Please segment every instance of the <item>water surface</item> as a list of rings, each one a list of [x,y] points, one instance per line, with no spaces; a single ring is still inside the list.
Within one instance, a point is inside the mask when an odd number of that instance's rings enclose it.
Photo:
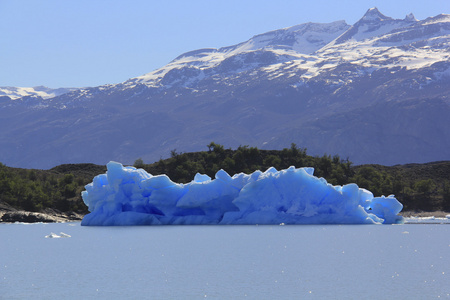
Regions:
[[[439,224],[379,225],[312,225],[290,226],[157,226],[131,227],[82,227],[79,222],[58,224],[0,224],[0,299],[185,299],[211,298],[216,299],[306,299],[381,299],[393,298],[410,299],[450,298],[450,226]],[[70,238],[44,238],[52,232],[70,234]]]

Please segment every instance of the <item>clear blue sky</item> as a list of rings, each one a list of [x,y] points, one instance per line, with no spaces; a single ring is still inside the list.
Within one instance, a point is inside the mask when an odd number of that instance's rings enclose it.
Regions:
[[[95,86],[108,83],[118,83],[149,72],[166,64],[179,55],[190,50],[209,47],[216,48],[235,44],[246,40],[257,34],[307,22],[328,22],[344,20],[349,24],[355,23],[371,7],[376,6],[383,14],[395,18],[403,18],[411,11],[419,20],[442,13],[450,14],[450,0],[310,0],[306,1],[296,0],[157,0],[0,0],[0,86],[19,86],[24,87],[42,85],[53,87],[72,87]]]

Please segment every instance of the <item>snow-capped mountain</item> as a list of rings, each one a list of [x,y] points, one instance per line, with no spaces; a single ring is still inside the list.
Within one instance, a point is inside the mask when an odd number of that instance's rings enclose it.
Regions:
[[[229,147],[249,145],[270,149],[288,148],[292,142],[307,149],[310,154],[338,154],[356,163],[371,163],[392,164],[450,159],[450,34],[450,15],[444,14],[418,21],[411,13],[403,19],[393,19],[372,8],[357,22],[351,26],[342,21],[325,24],[307,23],[258,35],[240,44],[216,49],[201,49],[182,54],[164,67],[121,83],[80,89],[47,99],[21,101],[0,99],[0,125],[5,129],[0,134],[0,161],[13,166],[50,167],[61,163],[78,162],[104,163],[113,159],[128,164],[140,157],[149,162],[168,156],[171,150],[176,149],[183,152],[204,150],[211,140]]]
[[[150,87],[169,87],[178,86],[189,87],[195,85],[198,81],[206,79],[217,74],[236,74],[266,66],[295,60],[319,50],[347,30],[349,26],[343,21],[339,21],[328,24],[307,23],[258,35],[245,42],[232,46],[216,49],[201,49],[183,54],[164,67],[144,75],[128,80],[124,85],[133,87],[137,82]],[[189,74],[179,76],[180,70]]]
[[[380,13],[376,8],[372,8],[356,23],[352,26],[347,25],[344,20],[327,24],[307,23],[258,35],[245,42],[234,46],[217,49],[201,49],[183,54],[164,67],[144,75],[128,80],[124,85],[133,87],[138,82],[150,87],[172,88],[173,86],[194,87],[199,81],[208,79],[219,74],[241,74],[246,71],[263,71],[269,76],[280,76],[281,73],[288,76],[294,76],[301,72],[306,72],[299,77],[307,80],[331,69],[346,63],[358,64],[365,68],[396,67],[420,68],[425,64],[430,65],[439,61],[445,61],[448,56],[448,40],[450,15],[442,15],[419,22],[411,14],[400,20],[389,18]],[[420,53],[413,53],[404,46],[418,42],[432,44],[444,42],[439,53],[425,46],[419,47]],[[396,56],[400,60],[392,60]]]
[[[78,88],[61,88],[53,89],[43,86],[38,86],[36,87],[0,87],[0,97],[8,97],[12,100],[15,100],[19,98],[26,97],[39,97],[45,99],[51,98],[67,93],[75,90]]]

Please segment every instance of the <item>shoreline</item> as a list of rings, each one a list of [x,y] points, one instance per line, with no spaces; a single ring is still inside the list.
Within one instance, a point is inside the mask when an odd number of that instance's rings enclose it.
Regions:
[[[28,223],[36,223],[40,222],[47,223],[61,223],[75,221],[81,221],[85,215],[79,213],[71,212],[64,213],[57,210],[52,209],[48,208],[41,212],[32,212],[21,210],[17,210],[13,208],[2,208],[0,211],[0,223],[13,223],[17,222]],[[406,211],[398,213],[405,218],[409,218],[413,217],[420,218],[427,218],[431,217],[440,218],[447,218],[447,216],[450,216],[450,212],[438,211],[431,212],[415,211]]]
[[[440,218],[446,218],[446,216],[450,215],[450,212],[441,211],[427,212],[408,211],[402,212],[401,212],[398,214],[406,218],[416,217],[421,218],[431,217]]]
[[[52,209],[47,209],[42,212],[31,212],[22,210],[10,209],[0,209],[0,223],[13,223],[17,222],[26,223],[36,223],[40,222],[45,223],[61,223],[75,221],[81,221],[85,215],[73,212],[69,212],[65,213]]]

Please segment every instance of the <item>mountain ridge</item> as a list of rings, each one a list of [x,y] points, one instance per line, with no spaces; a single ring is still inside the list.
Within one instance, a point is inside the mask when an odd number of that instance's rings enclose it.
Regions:
[[[14,100],[19,99],[25,97],[32,97],[46,99],[52,98],[69,92],[77,90],[79,88],[58,88],[54,89],[43,86],[29,87],[10,87],[4,86],[6,87],[0,87],[0,97],[5,97],[10,98],[6,100]]]
[[[0,160],[12,166],[49,167],[64,163],[89,162],[103,164],[112,159],[128,164],[138,157],[151,161],[168,156],[173,148],[185,152],[197,151],[205,144],[213,140],[230,147],[250,145],[265,149],[286,147],[293,142],[307,148],[314,155],[329,153],[348,157],[357,164],[374,163],[387,165],[445,160],[450,159],[450,122],[441,116],[450,115],[450,55],[447,50],[450,46],[450,15],[443,14],[420,21],[409,15],[403,19],[394,19],[384,16],[376,9],[369,9],[361,19],[351,26],[342,21],[321,24],[306,23],[257,35],[242,43],[216,49],[200,49],[181,54],[164,67],[120,83],[80,89],[51,98],[21,98],[11,101],[0,100],[0,125],[5,129],[0,135]],[[419,120],[423,130],[414,125],[414,120]],[[370,118],[372,126],[365,125]]]

